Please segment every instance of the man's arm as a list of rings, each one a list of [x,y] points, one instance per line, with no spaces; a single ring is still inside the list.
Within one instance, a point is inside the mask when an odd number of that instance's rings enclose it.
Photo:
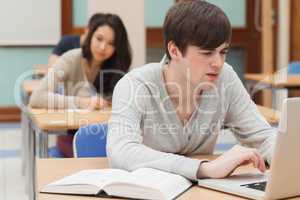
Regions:
[[[227,115],[225,121],[226,125],[231,128],[240,143],[249,147],[258,149],[264,158],[270,163],[276,139],[276,130],[272,128],[260,113],[239,79],[235,72],[231,68],[232,78],[227,84],[224,92],[226,96],[226,101],[229,102],[229,106],[227,110]]]

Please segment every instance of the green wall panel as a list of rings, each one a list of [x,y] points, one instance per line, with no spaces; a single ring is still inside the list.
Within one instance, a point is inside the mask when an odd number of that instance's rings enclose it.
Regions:
[[[147,27],[160,27],[162,26],[165,15],[168,9],[174,4],[174,0],[145,0],[145,23]],[[246,17],[245,19],[246,11],[245,7],[246,5],[246,1],[244,0],[207,0],[207,1],[216,5],[223,9],[224,11],[228,16],[231,22],[233,27],[244,27],[246,23]]]
[[[161,27],[163,24],[164,18],[167,11],[174,3],[174,0],[145,0],[145,23],[146,27]]]
[[[87,20],[88,16],[87,11],[88,0],[73,0],[73,22],[76,27],[81,26],[79,27],[86,26],[88,19]]]
[[[227,15],[228,16],[233,27],[245,27],[246,25],[246,0],[207,0],[207,1],[220,7]]]
[[[0,98],[0,106],[15,106],[14,92],[14,88],[16,80],[24,73],[29,70],[31,70],[34,64],[46,64],[48,57],[51,53],[52,47],[11,47],[7,48],[3,47],[0,47],[0,89],[1,93]]]

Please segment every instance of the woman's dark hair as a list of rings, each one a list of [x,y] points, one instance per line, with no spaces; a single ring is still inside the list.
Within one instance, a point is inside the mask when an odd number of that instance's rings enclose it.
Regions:
[[[100,72],[97,76],[93,84],[97,91],[98,92],[105,97],[111,98],[114,88],[116,84],[128,70],[131,64],[132,59],[131,48],[128,38],[126,29],[122,21],[118,15],[112,14],[97,13],[90,18],[88,28],[89,30],[85,40],[82,46],[82,53],[84,58],[91,62],[93,57],[90,47],[92,38],[95,31],[100,27],[106,25],[113,29],[115,37],[114,40],[114,44],[115,50],[112,56],[106,60],[101,64],[101,68]]]
[[[170,8],[165,18],[163,28],[164,38],[164,42],[166,53],[170,60],[170,55],[167,46],[170,41],[173,41],[175,44],[184,55],[188,45],[194,45],[204,49],[212,50],[216,48],[225,42],[230,43],[231,37],[231,26],[228,18],[222,10],[216,6],[212,4],[202,0],[182,0]]]

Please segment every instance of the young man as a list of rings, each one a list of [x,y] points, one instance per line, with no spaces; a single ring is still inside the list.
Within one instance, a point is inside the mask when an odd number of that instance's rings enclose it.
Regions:
[[[263,172],[265,171],[265,160],[270,162],[276,136],[275,132],[259,113],[232,67],[225,62],[231,36],[231,27],[228,19],[222,10],[207,2],[199,0],[181,2],[175,5],[168,11],[163,27],[166,53],[168,58],[160,63],[152,63],[134,70],[121,79],[114,90],[112,114],[107,141],[107,149],[110,166],[130,170],[143,167],[150,167],[182,175],[190,179],[195,179],[207,177],[220,178],[227,176],[237,167],[244,164],[253,163],[256,168]],[[239,142],[247,147],[237,145],[213,161],[200,160],[186,157],[197,154],[212,154],[220,129],[225,125],[231,128]]]

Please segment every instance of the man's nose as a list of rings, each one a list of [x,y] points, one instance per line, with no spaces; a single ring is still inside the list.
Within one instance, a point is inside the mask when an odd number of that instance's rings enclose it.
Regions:
[[[223,56],[220,54],[216,54],[213,58],[212,62],[212,66],[216,68],[221,68],[223,64]]]

